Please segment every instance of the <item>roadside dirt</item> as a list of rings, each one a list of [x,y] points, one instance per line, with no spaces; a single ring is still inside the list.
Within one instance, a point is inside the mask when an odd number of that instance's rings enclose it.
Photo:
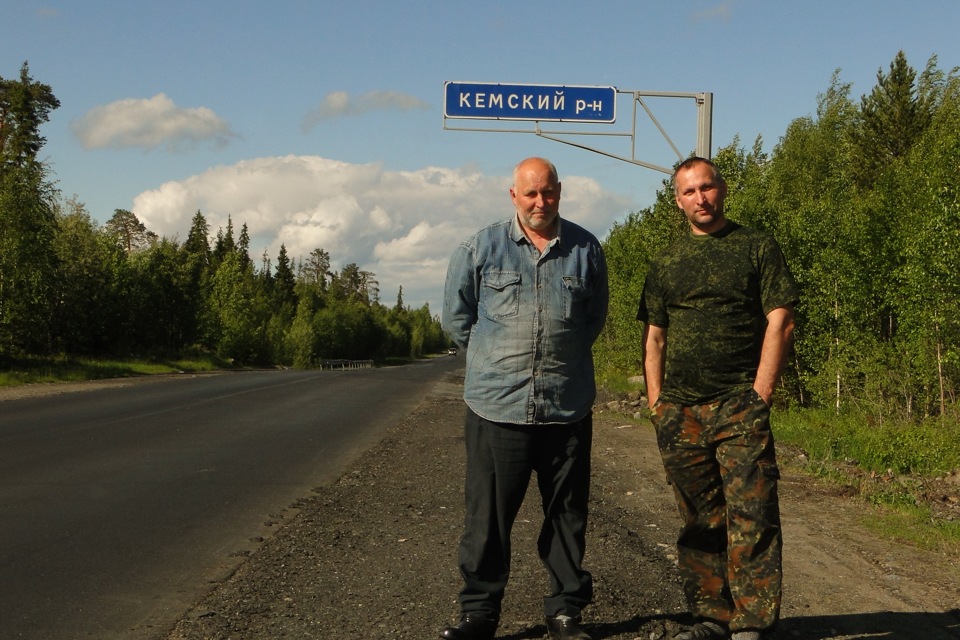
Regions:
[[[76,382],[27,384],[15,386],[0,387],[0,402],[28,398],[43,397],[68,393],[86,392],[98,389],[124,386],[132,383],[128,380],[122,379],[114,380]],[[143,380],[143,377],[136,380]]]
[[[461,381],[454,377],[439,385],[423,403],[334,485],[320,488],[294,506],[296,513],[266,541],[251,540],[252,553],[232,576],[211,587],[211,593],[178,623],[166,640],[275,640],[279,638],[429,639],[456,619],[456,549],[462,523],[463,463]],[[778,638],[834,639],[877,638],[916,640],[960,639],[960,557],[955,553],[922,551],[874,536],[861,524],[874,508],[799,474],[781,453],[784,475],[781,492],[785,545],[785,604]],[[594,573],[596,600],[585,612],[585,625],[595,640],[656,640],[670,637],[688,620],[674,564],[674,540],[678,524],[677,510],[665,481],[649,421],[632,419],[629,405],[601,401],[595,408],[594,481],[586,566]],[[544,637],[541,603],[547,580],[536,556],[535,540],[540,523],[534,486],[514,531],[514,566],[498,638],[515,640]]]

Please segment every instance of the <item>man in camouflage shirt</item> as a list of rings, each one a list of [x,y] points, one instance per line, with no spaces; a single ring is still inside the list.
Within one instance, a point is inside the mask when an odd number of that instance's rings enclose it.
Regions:
[[[697,624],[675,636],[676,640],[760,640],[777,624],[781,602],[781,534],[777,488],[778,471],[769,420],[770,401],[786,360],[794,324],[793,305],[798,301],[794,282],[775,240],[770,235],[745,227],[724,218],[725,182],[712,161],[694,157],[680,164],[674,174],[675,200],[689,221],[690,233],[651,262],[637,316],[644,324],[644,367],[649,403],[667,477],[674,489],[683,524],[678,539],[678,557],[685,593]]]

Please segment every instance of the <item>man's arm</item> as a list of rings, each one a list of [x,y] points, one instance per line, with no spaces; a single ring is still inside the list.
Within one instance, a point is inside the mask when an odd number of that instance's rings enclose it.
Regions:
[[[601,249],[596,262],[595,278],[593,284],[593,295],[588,304],[588,318],[587,333],[590,344],[594,343],[599,336],[607,319],[609,304],[609,289],[607,265]]]
[[[644,355],[644,375],[649,405],[651,409],[659,397],[662,387],[665,373],[665,365],[667,334],[667,329],[646,323],[644,327],[643,337]]]
[[[476,272],[473,266],[471,251],[462,243],[454,252],[449,263],[446,278],[441,323],[442,329],[462,350],[467,348],[472,327],[476,323],[478,306]]]
[[[762,346],[760,360],[754,384],[754,388],[767,405],[771,404],[775,388],[785,366],[794,328],[794,313],[792,305],[773,309],[767,315],[767,325]]]

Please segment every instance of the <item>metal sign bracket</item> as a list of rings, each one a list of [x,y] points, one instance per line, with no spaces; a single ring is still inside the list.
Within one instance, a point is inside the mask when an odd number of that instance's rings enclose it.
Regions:
[[[673,169],[639,159],[636,152],[637,138],[638,104],[680,161],[685,158],[652,111],[646,98],[667,98],[694,99],[697,107],[697,138],[695,154],[710,159],[712,144],[712,120],[713,94],[708,92],[691,93],[679,92],[628,91],[618,89],[616,94],[632,96],[632,121],[630,131],[606,132],[591,130],[565,130],[543,129],[539,120],[531,120],[534,124],[534,129],[482,127],[461,127],[448,125],[448,120],[472,118],[451,118],[444,113],[443,130],[462,131],[535,134],[540,137],[579,148],[670,175]],[[630,155],[618,154],[581,143],[568,138],[576,136],[590,136],[620,138],[630,138]]]

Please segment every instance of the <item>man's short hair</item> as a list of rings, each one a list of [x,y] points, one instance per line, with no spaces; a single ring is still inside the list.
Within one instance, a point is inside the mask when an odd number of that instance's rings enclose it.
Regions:
[[[691,156],[678,164],[673,173],[672,178],[675,194],[677,189],[676,177],[681,171],[685,171],[699,165],[705,165],[711,168],[714,178],[721,184],[725,184],[725,180],[716,165],[709,159],[697,156]]]

